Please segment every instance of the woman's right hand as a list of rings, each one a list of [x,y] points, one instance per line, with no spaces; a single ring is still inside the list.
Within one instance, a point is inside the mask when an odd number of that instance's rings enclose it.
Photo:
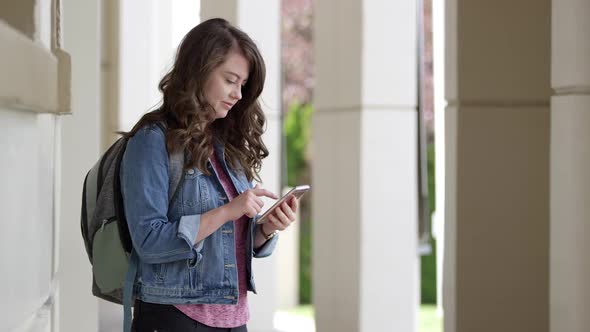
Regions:
[[[230,220],[236,220],[245,215],[252,218],[259,213],[264,205],[263,201],[258,197],[265,196],[274,199],[278,199],[278,196],[268,190],[260,188],[258,184],[253,188],[245,191],[225,205],[227,215]]]

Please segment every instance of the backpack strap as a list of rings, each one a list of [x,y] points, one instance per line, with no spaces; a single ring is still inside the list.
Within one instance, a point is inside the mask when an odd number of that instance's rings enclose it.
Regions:
[[[178,194],[181,184],[184,179],[185,172],[184,171],[184,154],[180,152],[176,152],[171,154],[169,158],[169,190],[168,194],[169,198],[169,211],[172,207],[172,203]]]
[[[168,196],[169,200],[169,210],[172,206],[173,199],[177,196],[180,186],[180,184],[184,178],[184,162],[185,158],[184,153],[180,152],[175,152],[169,155],[169,192]],[[167,131],[167,126],[165,122],[161,121],[156,123],[165,135]],[[175,188],[172,190],[170,189]]]
[[[131,304],[133,292],[133,287],[137,273],[138,261],[137,254],[133,248],[129,260],[128,271],[127,271],[124,283],[123,292],[123,301],[124,313],[123,332],[131,332],[132,318],[131,308],[132,304]]]

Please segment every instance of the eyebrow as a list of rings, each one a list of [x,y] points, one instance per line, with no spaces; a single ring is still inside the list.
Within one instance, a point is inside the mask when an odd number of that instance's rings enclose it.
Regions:
[[[230,71],[224,71],[227,73],[235,76],[239,79],[241,79],[241,76],[234,72]],[[247,77],[246,77],[242,80],[247,81]]]

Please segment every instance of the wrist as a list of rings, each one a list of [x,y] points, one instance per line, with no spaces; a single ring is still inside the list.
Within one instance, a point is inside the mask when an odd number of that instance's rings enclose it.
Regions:
[[[230,217],[230,212],[226,205],[224,205],[209,211],[204,214],[209,214],[214,215],[218,225],[222,225],[228,221],[228,220],[232,220]]]
[[[269,231],[266,230],[265,227],[267,224],[268,223],[263,223],[265,224],[260,225],[260,231],[262,236],[267,240],[271,239],[277,232],[276,228]]]

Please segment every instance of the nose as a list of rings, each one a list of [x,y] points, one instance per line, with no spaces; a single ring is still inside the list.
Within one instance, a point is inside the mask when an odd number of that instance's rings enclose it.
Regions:
[[[240,100],[242,98],[242,94],[241,89],[242,89],[241,85],[239,85],[233,89],[232,90],[230,94],[230,97],[236,100]]]

